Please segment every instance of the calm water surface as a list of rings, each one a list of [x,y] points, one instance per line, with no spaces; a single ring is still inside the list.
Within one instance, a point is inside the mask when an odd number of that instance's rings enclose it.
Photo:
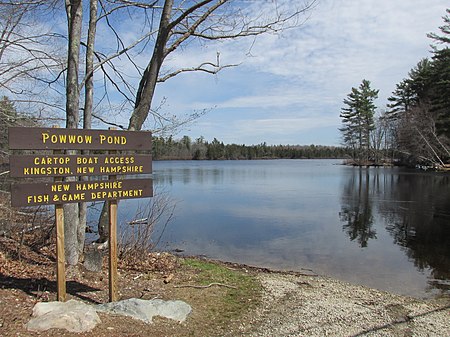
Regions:
[[[188,255],[205,255],[212,258],[283,270],[311,269],[315,272],[350,282],[417,297],[430,297],[442,292],[449,292],[450,278],[450,175],[402,170],[397,168],[357,168],[340,165],[341,161],[333,160],[264,160],[260,161],[184,161],[154,162],[154,181],[155,193],[166,193],[177,202],[175,217],[165,229],[158,228],[156,236],[162,234],[159,247],[166,250],[181,249]],[[128,200],[120,208],[122,221],[129,221],[134,215],[137,205],[144,201]]]

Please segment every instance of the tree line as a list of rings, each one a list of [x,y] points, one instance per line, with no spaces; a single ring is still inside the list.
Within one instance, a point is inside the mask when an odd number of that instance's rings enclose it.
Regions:
[[[344,105],[340,113],[342,120],[341,132],[343,145],[348,148],[352,161],[356,165],[365,165],[380,164],[393,161],[410,166],[419,165],[431,166],[446,169],[450,169],[450,16],[450,8],[443,18],[445,24],[439,27],[442,35],[431,33],[427,36],[434,42],[432,46],[431,57],[422,59],[410,71],[407,77],[397,84],[385,109],[376,116],[377,107],[374,103],[378,96],[379,90],[371,88],[371,82],[364,79],[358,88],[353,88],[343,101]]]
[[[173,139],[171,136],[167,138],[161,137],[153,137],[152,150],[153,159],[158,160],[172,160],[176,159],[185,160],[241,160],[264,159],[286,159],[337,158],[344,158],[348,156],[348,151],[345,147],[314,145],[268,145],[265,143],[254,145],[225,144],[216,138],[211,141],[206,140],[202,136],[193,141],[190,137],[184,136],[179,139]]]

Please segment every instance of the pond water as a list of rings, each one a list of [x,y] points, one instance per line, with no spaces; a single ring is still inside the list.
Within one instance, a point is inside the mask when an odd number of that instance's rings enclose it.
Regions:
[[[185,255],[204,255],[211,258],[282,270],[300,271],[307,269],[343,280],[401,294],[419,297],[430,297],[450,290],[450,175],[413,171],[397,168],[358,168],[345,166],[338,160],[257,160],[251,161],[154,161],[153,170],[155,195],[168,196],[176,203],[175,216],[167,226],[156,228],[154,238],[161,250],[182,250]],[[119,220],[124,223],[136,217],[136,209],[144,209],[145,200],[126,200],[119,205]]]

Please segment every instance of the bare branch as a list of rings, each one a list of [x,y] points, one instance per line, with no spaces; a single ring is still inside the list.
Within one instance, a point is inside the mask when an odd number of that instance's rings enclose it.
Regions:
[[[123,130],[124,130],[127,128],[122,125],[108,121],[101,117],[95,114],[92,114],[92,118],[93,117],[99,120],[105,124],[112,126],[117,127]]]
[[[196,67],[186,68],[182,68],[158,78],[158,82],[161,83],[181,73],[190,72],[195,72],[199,71],[204,72],[211,74],[216,74],[222,70],[226,68],[235,67],[239,66],[241,64],[229,64],[221,66],[219,60],[220,53],[217,53],[217,60],[215,64],[211,62],[205,62]]]

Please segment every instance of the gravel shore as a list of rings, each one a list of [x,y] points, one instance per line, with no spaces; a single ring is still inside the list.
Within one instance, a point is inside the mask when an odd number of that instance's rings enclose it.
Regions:
[[[441,337],[450,336],[450,298],[444,298],[429,300],[421,300],[409,297],[396,295],[360,286],[353,285],[330,278],[317,276],[294,275],[278,273],[263,273],[258,276],[265,291],[262,305],[245,324],[241,324],[241,336],[273,337],[278,336],[437,336]]]

